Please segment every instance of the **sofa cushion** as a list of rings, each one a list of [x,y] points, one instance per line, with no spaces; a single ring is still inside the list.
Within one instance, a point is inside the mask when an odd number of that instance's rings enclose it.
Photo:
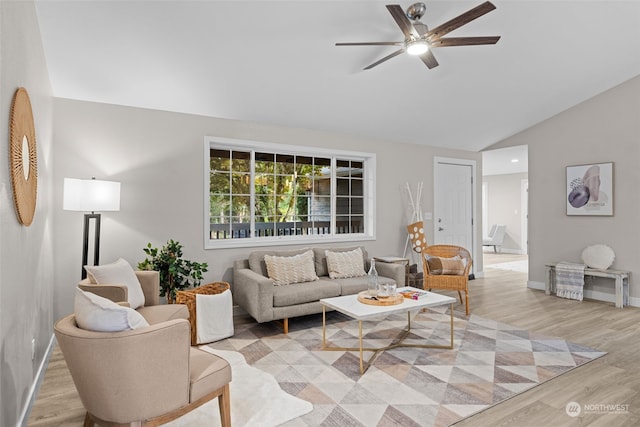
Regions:
[[[428,263],[429,269],[429,273],[432,275],[463,275],[466,266],[464,261],[460,257],[456,255],[456,256],[449,258],[430,256],[426,257]]]
[[[112,301],[90,292],[85,292],[77,287],[74,302],[74,311],[76,322],[79,328],[96,332],[119,332],[149,326],[146,320],[137,312],[131,308],[122,306]]]
[[[268,277],[273,280],[276,285],[287,285],[297,283],[309,282],[319,280],[315,272],[313,251],[309,250],[304,253],[292,256],[281,256],[265,255],[265,262],[267,267]]]
[[[274,287],[273,302],[273,307],[284,307],[318,301],[319,299],[340,296],[340,286],[336,281],[327,279],[319,279],[319,281],[294,284],[295,285]]]
[[[248,258],[249,269],[265,277],[268,277],[268,274],[265,261],[264,259],[265,255],[278,256],[292,256],[300,254],[309,251],[309,248],[305,248],[301,249],[286,251],[279,251],[269,250],[255,251],[251,252]]]
[[[316,274],[320,277],[329,275],[327,263],[325,251],[337,252],[343,252],[352,251],[358,248],[362,249],[363,262],[366,269],[367,265],[367,260],[368,256],[366,251],[363,247],[360,246],[356,247],[334,248],[313,248],[315,259],[315,266]]]
[[[91,283],[105,285],[123,285],[127,286],[128,298],[128,302],[133,309],[144,306],[145,302],[145,298],[139,281],[132,267],[126,260],[120,258],[114,263],[97,266],[84,266]]]
[[[339,284],[341,293],[341,295],[349,295],[356,294],[360,292],[368,289],[368,277],[353,277],[351,278],[347,278],[335,279],[334,281]],[[378,284],[387,284],[396,283],[393,279],[382,276],[378,276]]]
[[[365,276],[367,274],[364,269],[364,262],[361,248],[356,248],[355,250],[349,251],[340,251],[336,252],[328,250],[325,251],[329,277],[333,279]]]

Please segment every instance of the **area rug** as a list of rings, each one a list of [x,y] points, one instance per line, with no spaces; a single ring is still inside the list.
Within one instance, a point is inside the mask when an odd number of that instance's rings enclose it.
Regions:
[[[283,424],[288,427],[329,425],[334,426],[446,426],[498,403],[599,357],[606,353],[555,338],[544,336],[472,314],[468,318],[456,311],[454,350],[411,348],[397,348],[380,353],[365,374],[360,374],[357,352],[321,351],[322,331],[322,317],[318,314],[289,320],[289,334],[283,335],[281,326],[275,323],[237,325],[234,337],[209,345],[209,347],[237,351],[244,355],[249,364],[273,375],[284,390],[295,396],[313,403],[313,411]],[[448,344],[450,314],[443,308],[415,314],[411,324],[411,332],[405,342]],[[392,342],[406,325],[406,315],[392,315],[378,321],[363,322],[365,346],[383,346]],[[328,312],[327,317],[327,338],[334,346],[357,347],[358,322],[336,312]]]
[[[230,384],[231,406],[231,424],[235,427],[245,426],[266,427],[277,426],[310,412],[313,408],[312,403],[285,393],[273,376],[257,368],[247,365],[244,357],[240,353],[233,351],[217,350],[210,347],[202,346],[203,350],[217,355],[228,361],[232,369],[232,380]],[[172,422],[164,425],[172,427],[212,427],[221,425],[218,398],[206,404]]]
[[[485,267],[489,268],[493,268],[503,270],[514,271],[518,272],[527,273],[528,271],[528,260],[521,260],[519,261],[507,262],[488,265]]]

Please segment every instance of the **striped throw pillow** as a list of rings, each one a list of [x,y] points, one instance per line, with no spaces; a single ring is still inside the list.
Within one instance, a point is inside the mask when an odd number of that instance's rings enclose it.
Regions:
[[[308,282],[319,280],[315,270],[313,250],[308,251],[294,256],[281,256],[265,255],[264,258],[269,278],[273,280],[276,285],[285,285],[297,283]]]
[[[428,256],[427,259],[430,274],[435,275],[463,275],[466,266],[462,259],[458,255],[451,258],[444,258],[440,257]]]
[[[363,254],[361,248],[354,249],[356,250],[341,252],[325,251],[326,258],[329,275],[330,278],[335,279],[340,278],[359,277],[367,275],[364,268]]]

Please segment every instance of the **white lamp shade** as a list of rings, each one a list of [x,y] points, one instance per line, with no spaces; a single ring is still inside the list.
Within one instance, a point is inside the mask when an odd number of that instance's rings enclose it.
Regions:
[[[63,210],[92,212],[99,211],[120,211],[120,182],[96,180],[95,179],[87,180],[64,178],[63,203]]]

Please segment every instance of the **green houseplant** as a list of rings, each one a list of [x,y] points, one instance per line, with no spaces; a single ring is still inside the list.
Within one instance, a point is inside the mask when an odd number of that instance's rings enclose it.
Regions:
[[[182,290],[191,287],[195,287],[199,286],[203,277],[203,273],[207,271],[208,264],[195,262],[182,259],[183,253],[181,244],[171,239],[161,248],[154,248],[150,242],[143,250],[148,256],[144,261],[138,263],[137,267],[141,270],[152,270],[159,271],[160,277],[160,296],[166,296],[167,302],[171,304],[175,302],[176,294],[177,290]]]

